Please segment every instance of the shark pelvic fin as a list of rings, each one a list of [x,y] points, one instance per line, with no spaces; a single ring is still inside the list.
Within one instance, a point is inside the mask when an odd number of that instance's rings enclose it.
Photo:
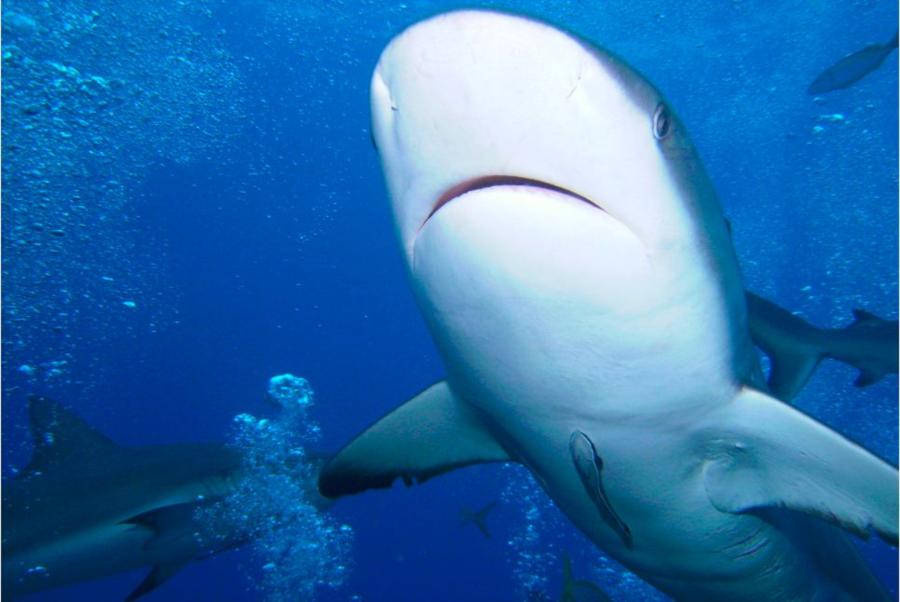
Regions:
[[[34,449],[31,460],[23,472],[23,476],[38,471],[45,471],[73,459],[78,460],[94,458],[107,453],[122,453],[122,448],[67,409],[55,401],[42,397],[33,396],[29,399],[28,406],[29,417]]]
[[[825,426],[784,403],[757,391],[745,388],[719,413],[713,417],[706,446],[709,455],[705,468],[705,488],[712,504],[722,512],[741,513],[757,509],[782,507],[816,516],[866,538],[872,529],[894,546],[898,540],[898,474],[897,469]]]
[[[125,599],[126,602],[135,600],[154,590],[185,566],[186,562],[171,562],[173,563],[158,564],[153,567],[144,579]]]
[[[324,496],[332,498],[376,488],[388,488],[399,476],[407,485],[423,482],[432,477],[460,467],[486,462],[502,462],[512,460],[471,407],[457,399],[446,383],[442,381],[427,389],[378,421],[353,440],[322,468],[319,478],[319,490]]]
[[[604,490],[601,478],[603,464],[590,438],[581,431],[575,431],[570,435],[569,448],[573,463],[586,491],[596,507],[601,517],[619,536],[627,548],[632,548],[632,534],[627,524],[618,516]]]

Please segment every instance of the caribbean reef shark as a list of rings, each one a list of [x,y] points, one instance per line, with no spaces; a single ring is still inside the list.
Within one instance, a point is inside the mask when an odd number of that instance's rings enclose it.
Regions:
[[[44,398],[32,398],[28,404],[34,450],[30,464],[16,477],[2,485],[2,594],[9,598],[147,566],[152,567],[146,578],[126,599],[131,601],[153,590],[188,563],[247,543],[253,534],[218,520],[213,524],[198,519],[196,511],[225,498],[242,479],[242,458],[236,450],[223,444],[181,444],[134,447],[121,447],[55,402]]]
[[[768,386],[773,395],[785,401],[791,400],[798,394],[822,360],[828,358],[839,360],[861,370],[854,385],[862,387],[873,384],[889,373],[898,373],[898,320],[885,320],[863,310],[854,310],[854,323],[847,327],[836,329],[817,328],[768,300],[749,292],[747,298],[750,332],[754,341],[772,359]]]
[[[872,530],[894,544],[898,535],[898,469],[767,393],[747,322],[747,305],[735,255],[716,195],[684,127],[664,98],[646,79],[609,52],[533,19],[486,11],[460,11],[434,17],[406,30],[384,49],[371,82],[373,130],[412,287],[447,370],[447,376],[371,426],[328,462],[319,476],[319,491],[331,498],[390,485],[398,477],[410,483],[480,462],[522,462],[570,520],[600,547],[656,587],[679,600],[887,600],[887,596],[844,532],[867,536]]]
[[[809,94],[821,94],[848,87],[852,85],[879,67],[883,62],[898,46],[898,36],[896,32],[892,39],[882,44],[872,44],[846,56],[822,72],[812,83],[807,90]]]

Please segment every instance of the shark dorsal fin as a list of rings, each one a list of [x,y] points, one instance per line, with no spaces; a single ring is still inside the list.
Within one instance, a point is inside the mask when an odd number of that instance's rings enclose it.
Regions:
[[[91,457],[121,449],[111,440],[55,401],[42,397],[29,398],[28,406],[30,425],[34,446],[32,458],[26,469],[25,474],[46,470],[70,459]]]

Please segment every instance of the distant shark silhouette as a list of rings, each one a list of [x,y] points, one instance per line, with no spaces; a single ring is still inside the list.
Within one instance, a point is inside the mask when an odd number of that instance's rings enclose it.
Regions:
[[[571,564],[568,554],[563,553],[563,585],[562,592],[560,596],[560,602],[611,602],[611,598],[597,585],[587,580],[575,580],[572,573]]]
[[[474,524],[486,538],[490,539],[491,535],[487,526],[487,516],[497,504],[496,500],[489,503],[478,511],[472,511],[467,508],[463,507],[460,511],[463,526],[469,523]]]
[[[855,386],[862,387],[875,383],[888,373],[898,373],[898,321],[883,319],[860,309],[854,310],[855,322],[848,327],[835,329],[817,328],[768,300],[748,291],[747,296],[749,325],[753,341],[771,358],[771,368],[768,387],[775,396],[786,401],[793,399],[805,385],[821,361],[826,358],[842,361],[860,370]]]
[[[5,599],[148,566],[152,571],[125,600],[134,600],[153,590],[188,563],[247,543],[251,536],[243,530],[217,530],[196,518],[195,510],[218,501],[233,491],[242,476],[241,459],[239,452],[221,443],[182,444],[127,447],[118,445],[59,404],[43,397],[29,400],[29,415],[34,444],[32,460],[22,473],[2,486],[2,594]]]
[[[882,44],[872,44],[846,56],[822,72],[812,83],[807,90],[809,94],[815,95],[849,87],[879,67],[891,52],[898,47],[898,35],[896,32],[890,41]]]

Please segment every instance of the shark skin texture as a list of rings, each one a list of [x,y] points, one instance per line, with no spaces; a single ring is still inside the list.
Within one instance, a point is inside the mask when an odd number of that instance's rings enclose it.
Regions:
[[[400,406],[348,443],[321,471],[318,489],[329,498],[390,486],[398,478],[409,484],[482,461],[523,463],[566,516],[599,547],[653,585],[677,600],[885,600],[889,598],[857,552],[848,534],[866,537],[872,532],[897,545],[898,469],[767,393],[748,325],[746,298],[729,232],[715,193],[681,121],[653,85],[616,56],[559,29],[525,17],[489,11],[457,11],[428,19],[402,32],[384,50],[373,75],[371,93],[373,128],[412,289],[447,370],[447,377]]]

